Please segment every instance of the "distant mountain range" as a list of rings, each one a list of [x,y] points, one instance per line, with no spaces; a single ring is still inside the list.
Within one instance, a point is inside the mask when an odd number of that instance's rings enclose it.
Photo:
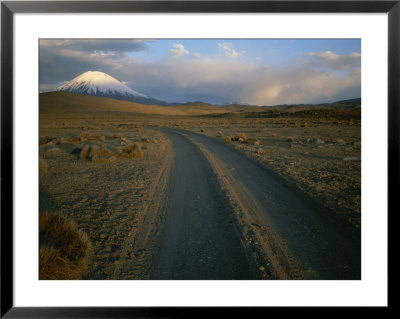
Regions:
[[[346,104],[344,105],[360,104],[361,106],[361,98],[356,98],[352,99],[345,100],[334,102],[334,104]]]
[[[357,108],[361,107],[361,98],[357,98],[339,101],[332,103],[310,104],[297,104],[269,106],[260,106],[234,102],[227,103],[224,105],[215,105],[201,101],[182,103],[170,103],[153,98],[129,88],[126,84],[103,72],[97,71],[87,71],[76,77],[70,81],[58,86],[55,90],[100,97],[105,97],[120,100],[128,101],[147,105],[170,106],[176,106],[194,108],[201,107],[205,108],[222,107],[233,111],[259,111],[273,108],[281,110],[298,110],[306,108]]]

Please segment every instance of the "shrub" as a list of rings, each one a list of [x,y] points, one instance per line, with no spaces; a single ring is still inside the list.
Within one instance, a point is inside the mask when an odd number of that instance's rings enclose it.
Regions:
[[[44,214],[39,216],[39,279],[43,280],[53,280],[80,279],[87,269],[91,253],[91,247],[86,235],[75,228],[73,224],[59,214]]]
[[[141,137],[141,141],[144,143],[152,143],[152,140],[146,137]]]
[[[229,137],[225,137],[224,141],[227,145],[228,144],[232,142],[232,139]]]
[[[40,137],[39,140],[39,145],[43,145],[47,144],[50,140],[49,136],[44,136],[46,137]]]
[[[136,143],[132,144],[119,148],[118,153],[121,157],[129,158],[133,158],[142,159],[144,156],[143,152],[139,144],[140,143]]]
[[[100,163],[100,159],[104,159],[105,161],[109,156],[113,155],[111,151],[104,147],[99,147],[95,145],[91,146],[85,146],[82,150],[79,156],[83,159],[88,159],[98,163]]]
[[[110,136],[110,137],[114,139],[118,138],[122,138],[123,136],[124,135],[117,133],[115,133]]]
[[[310,140],[312,141],[311,142],[319,145],[322,144],[326,143],[325,142],[325,141],[319,138],[314,138]]]
[[[343,145],[347,143],[342,139],[336,139],[335,144]]]
[[[236,135],[234,139],[236,141],[238,141],[239,139],[243,139],[241,140],[246,141],[247,139],[245,134],[244,133],[240,133]]]
[[[260,141],[256,138],[250,138],[246,140],[246,143],[254,145],[260,145]]]
[[[82,144],[85,142],[85,138],[82,136],[76,136],[71,139],[70,140],[71,143]]]
[[[266,153],[265,150],[261,149],[263,148],[258,148],[256,152],[257,152],[257,154],[261,155]]]
[[[44,159],[40,158],[39,161],[39,175],[41,176],[47,174],[48,170],[48,168],[47,164]]]
[[[89,155],[90,153],[91,148],[90,146],[86,146],[81,150],[80,154],[80,158],[85,159],[90,159]]]

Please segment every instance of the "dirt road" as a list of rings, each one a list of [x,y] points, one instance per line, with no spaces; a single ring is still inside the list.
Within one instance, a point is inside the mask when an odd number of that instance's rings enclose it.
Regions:
[[[203,135],[183,130],[171,129],[159,129],[172,141],[172,151],[164,172],[159,181],[142,230],[134,236],[134,243],[143,245],[143,259],[141,272],[145,272],[147,279],[361,279],[361,248],[359,233],[352,232],[345,224],[333,218],[326,212],[285,182],[278,176],[223,142]],[[121,266],[115,277],[129,272],[129,264]]]
[[[171,140],[174,148],[174,161],[168,185],[166,189],[165,206],[165,221],[157,243],[156,253],[153,262],[154,267],[152,275],[153,279],[258,279],[257,274],[254,270],[254,265],[250,265],[234,223],[234,213],[227,197],[221,190],[217,180],[207,160],[196,146],[183,136],[171,131],[164,131]]]

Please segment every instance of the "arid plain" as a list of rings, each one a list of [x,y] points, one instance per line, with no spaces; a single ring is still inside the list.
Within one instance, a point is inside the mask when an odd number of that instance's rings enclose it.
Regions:
[[[300,107],[272,109],[229,107],[223,108],[206,104],[194,104],[182,106],[152,106],[63,92],[40,93],[39,171],[40,255],[40,279],[352,279],[361,279],[361,108]],[[66,239],[66,230],[51,236],[49,224],[57,228],[57,222],[50,220],[48,213],[56,213],[77,235]]]

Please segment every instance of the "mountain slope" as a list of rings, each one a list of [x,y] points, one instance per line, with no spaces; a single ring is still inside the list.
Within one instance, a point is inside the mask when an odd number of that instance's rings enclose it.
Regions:
[[[167,103],[150,97],[146,95],[133,90],[123,83],[103,72],[97,71],[87,71],[76,77],[70,81],[57,87],[55,91],[65,91],[84,95],[88,95],[102,97],[106,97],[120,100],[124,100],[149,105],[167,105]]]
[[[202,107],[194,108],[177,107],[171,106],[145,105],[133,102],[101,97],[91,96],[62,91],[56,92],[39,93],[39,106],[40,116],[57,115],[64,117],[80,115],[85,116],[90,113],[96,113],[100,112],[104,113],[117,112],[124,112],[145,114],[168,115],[198,115],[211,114],[225,112],[222,108],[217,107],[204,109]]]

